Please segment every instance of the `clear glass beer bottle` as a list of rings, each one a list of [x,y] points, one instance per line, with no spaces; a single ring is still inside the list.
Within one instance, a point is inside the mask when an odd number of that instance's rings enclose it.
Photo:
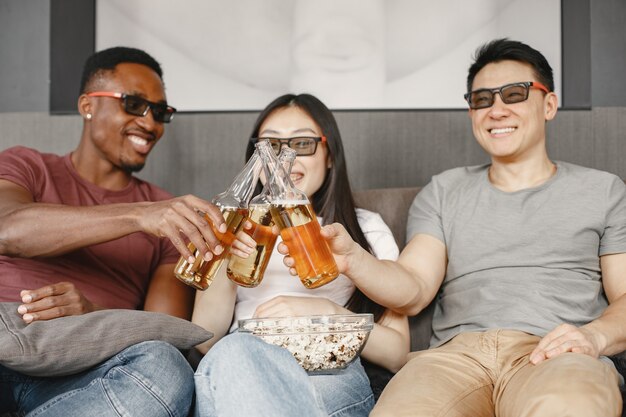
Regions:
[[[276,242],[277,236],[272,230],[274,224],[270,211],[270,196],[267,182],[261,193],[253,198],[250,202],[248,219],[252,225],[251,229],[243,231],[254,239],[256,243],[256,249],[245,259],[238,256],[231,256],[227,268],[227,276],[238,285],[245,287],[256,287],[261,283]],[[278,162],[288,174],[289,173],[297,152],[289,148],[283,148],[278,158]]]
[[[209,287],[225,259],[229,256],[229,248],[235,239],[235,235],[248,214],[248,204],[256,185],[263,163],[258,149],[265,147],[271,152],[271,145],[267,142],[259,142],[256,150],[248,162],[236,177],[233,182],[227,190],[215,196],[212,201],[221,211],[227,226],[226,233],[220,233],[216,228],[212,226],[215,236],[219,239],[224,250],[220,255],[213,255],[212,259],[207,261],[202,257],[199,250],[190,242],[188,248],[194,255],[194,261],[190,262],[181,256],[174,270],[175,276],[183,282],[199,290],[205,290]],[[209,217],[205,215],[206,220],[211,224]]]
[[[303,285],[311,289],[319,287],[334,280],[339,275],[336,263],[327,243],[320,233],[321,229],[311,203],[305,194],[294,186],[289,175],[277,162],[267,159],[267,155],[261,154],[267,174],[271,205],[270,210],[273,221],[278,226],[283,241],[289,249],[289,255],[294,259],[296,271]]]

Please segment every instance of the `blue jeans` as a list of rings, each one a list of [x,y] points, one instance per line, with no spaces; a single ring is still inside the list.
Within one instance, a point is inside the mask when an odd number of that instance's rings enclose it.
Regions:
[[[28,417],[109,416],[172,416],[187,417],[194,395],[193,372],[183,356],[175,347],[163,342],[150,341],[133,345],[97,366],[81,373],[69,376],[44,378],[26,376],[8,369],[0,365],[0,412],[15,411],[26,413]]]
[[[196,403],[195,416],[246,417],[266,416],[273,417],[367,416],[373,407],[374,399],[365,371],[358,360],[337,374],[329,375],[308,375],[286,349],[266,343],[255,336],[239,333],[234,333],[225,337],[213,346],[201,362],[195,375],[196,391]]]

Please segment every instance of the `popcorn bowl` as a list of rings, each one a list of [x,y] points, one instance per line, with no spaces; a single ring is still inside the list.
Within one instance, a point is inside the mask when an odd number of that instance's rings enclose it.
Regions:
[[[239,320],[239,331],[243,333],[249,333],[259,337],[267,343],[286,348],[306,371],[313,374],[333,374],[345,368],[359,356],[368,338],[373,325],[373,314],[342,314],[340,315],[320,315],[251,319]]]

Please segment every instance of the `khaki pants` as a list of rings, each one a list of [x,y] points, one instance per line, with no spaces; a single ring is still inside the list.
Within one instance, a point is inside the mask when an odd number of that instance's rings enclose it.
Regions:
[[[517,331],[494,330],[492,331],[460,334],[444,345],[433,349],[411,353],[408,362],[394,377],[385,389],[370,416],[453,417],[575,417],[617,417],[621,415],[622,403],[616,371],[611,365],[586,355],[571,353],[566,353],[545,361],[536,366],[529,363],[529,355],[541,338]]]

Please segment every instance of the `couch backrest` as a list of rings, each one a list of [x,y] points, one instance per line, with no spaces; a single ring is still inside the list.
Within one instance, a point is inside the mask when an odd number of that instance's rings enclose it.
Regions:
[[[380,214],[383,219],[390,228],[401,250],[405,245],[408,210],[416,195],[419,191],[421,187],[405,187],[403,188],[384,188],[359,191],[353,193],[356,205],[357,206]]]
[[[373,189],[354,192],[354,198],[357,206],[380,214],[383,219],[390,228],[401,250],[405,246],[406,234],[406,227],[409,208],[420,188],[421,187],[402,187],[400,188],[391,188]],[[434,303],[430,303],[432,304],[416,316],[409,318],[411,335],[411,351],[426,349],[429,345],[432,329],[431,325]]]

